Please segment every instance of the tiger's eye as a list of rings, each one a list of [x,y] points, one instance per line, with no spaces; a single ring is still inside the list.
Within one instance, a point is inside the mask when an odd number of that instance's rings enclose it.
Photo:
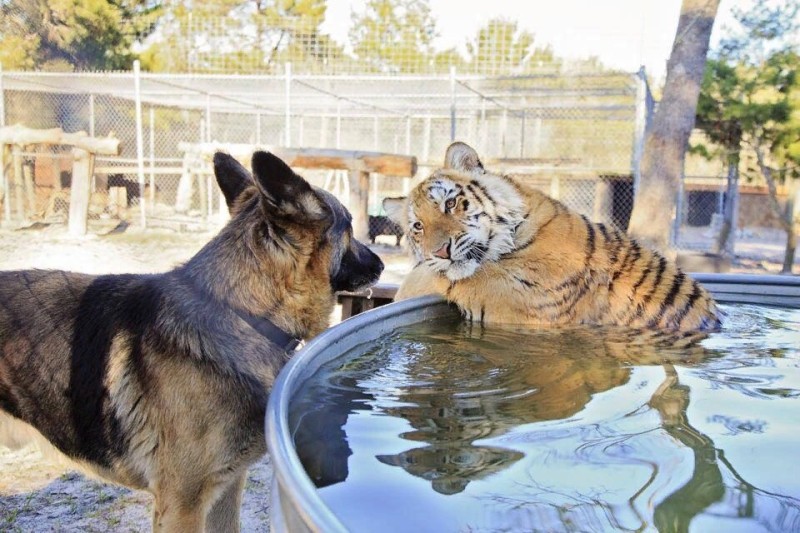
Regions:
[[[412,225],[412,228],[416,231],[422,231],[423,227],[423,225],[421,222],[417,221]]]
[[[445,203],[446,210],[447,209],[453,209],[456,205],[456,199],[452,198],[449,198]]]

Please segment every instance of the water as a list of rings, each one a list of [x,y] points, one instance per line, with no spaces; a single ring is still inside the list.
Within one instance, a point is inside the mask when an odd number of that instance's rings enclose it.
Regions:
[[[293,401],[290,422],[299,456],[323,499],[350,531],[650,531],[800,531],[800,470],[797,465],[800,436],[800,311],[744,306],[722,306],[728,315],[722,331],[698,338],[666,338],[653,334],[643,337],[621,330],[592,328],[528,331],[500,328],[471,328],[456,320],[407,327],[326,365],[306,383]]]

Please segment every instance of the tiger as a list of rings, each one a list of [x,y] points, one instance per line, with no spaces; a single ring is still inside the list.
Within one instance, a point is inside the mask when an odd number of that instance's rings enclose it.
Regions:
[[[615,227],[592,221],[545,194],[509,176],[487,172],[474,148],[462,142],[453,142],[446,151],[444,166],[414,187],[406,198],[384,198],[383,205],[388,217],[405,229],[413,266],[400,284],[394,300],[436,293],[456,305],[469,322],[547,326],[584,324],[678,331],[710,331],[720,328],[720,313],[710,293],[659,252],[642,245]]]

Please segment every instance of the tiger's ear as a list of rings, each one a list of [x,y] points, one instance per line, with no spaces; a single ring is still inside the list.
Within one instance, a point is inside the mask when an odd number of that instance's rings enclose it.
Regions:
[[[406,204],[407,206],[407,197],[397,197],[395,198],[384,198],[382,202],[383,208],[388,218],[405,230],[408,224]]]
[[[484,172],[484,167],[478,156],[477,152],[470,146],[462,142],[454,142],[447,149],[445,157],[444,168],[447,168],[470,173],[476,171]]]

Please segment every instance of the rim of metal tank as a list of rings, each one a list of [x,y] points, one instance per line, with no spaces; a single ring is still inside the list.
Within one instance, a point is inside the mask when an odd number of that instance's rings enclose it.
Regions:
[[[369,337],[363,336],[365,326],[380,322],[382,332],[406,324],[400,318],[418,310],[429,311],[431,317],[446,313],[451,307],[439,296],[425,296],[392,303],[352,317],[328,329],[313,339],[290,360],[282,370],[274,383],[267,409],[266,422],[266,438],[275,477],[278,484],[290,494],[303,521],[309,529],[329,532],[348,531],[320,497],[315,486],[306,473],[293,447],[288,425],[289,400],[292,390],[326,361],[315,361],[315,355],[336,345],[337,354],[343,353],[362,343],[370,341],[379,336],[378,332]],[[282,512],[273,505],[271,513]],[[358,331],[363,335],[355,336]],[[273,491],[277,485],[273,482]]]
[[[313,339],[289,361],[279,374],[271,391],[266,418],[266,436],[276,481],[292,498],[294,508],[310,530],[329,531],[348,531],[333,512],[322,500],[299,460],[293,447],[288,425],[289,398],[294,387],[329,359],[314,361],[318,353],[336,346],[336,353],[341,354],[358,345],[378,337],[382,332],[404,324],[399,318],[417,310],[450,309],[441,297],[427,296],[392,303],[352,317],[328,329]],[[765,274],[689,273],[712,293],[717,301],[723,303],[749,303],[794,308],[800,308],[800,276]],[[375,323],[382,325],[369,337],[352,335]],[[282,513],[274,505],[270,513]]]
[[[690,273],[689,275],[700,283],[711,292],[717,302],[728,303],[753,304],[794,308],[800,308],[800,276],[777,274],[741,274],[719,273]]]

